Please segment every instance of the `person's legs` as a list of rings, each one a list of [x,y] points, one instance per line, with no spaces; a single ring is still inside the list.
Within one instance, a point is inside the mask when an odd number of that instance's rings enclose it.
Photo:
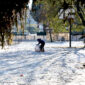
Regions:
[[[40,50],[42,50],[43,46],[44,45],[40,45]]]
[[[40,47],[40,49],[43,53],[44,51],[44,44],[41,44]]]

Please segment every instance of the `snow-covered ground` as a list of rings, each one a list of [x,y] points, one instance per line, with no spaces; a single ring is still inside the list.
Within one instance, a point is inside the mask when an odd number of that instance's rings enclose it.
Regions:
[[[68,42],[55,42],[51,43],[47,42],[45,46],[45,52],[35,52],[35,50],[34,49],[37,42],[35,41],[26,41],[10,46],[6,46],[4,50],[0,49],[0,85],[85,85],[85,67],[83,65],[85,62],[85,49],[79,47],[84,47],[83,42],[72,42],[72,46],[73,48],[68,48],[69,44]],[[78,47],[79,48],[74,48],[76,47]]]

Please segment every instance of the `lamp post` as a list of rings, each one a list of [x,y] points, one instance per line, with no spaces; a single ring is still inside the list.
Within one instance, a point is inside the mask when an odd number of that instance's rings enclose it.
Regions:
[[[70,12],[68,16],[68,21],[70,26],[69,31],[69,46],[71,49],[71,32],[72,24],[72,20],[74,20],[74,14],[73,16]]]
[[[72,22],[73,22],[75,17],[74,18],[75,12],[76,11],[72,8],[68,8],[67,10],[61,9],[61,10],[59,14],[60,14],[59,18],[62,19],[64,19],[64,23],[67,19],[68,21],[70,26],[69,31],[69,47],[71,47],[71,34]],[[64,12],[62,14],[61,12],[62,11],[64,10]],[[62,18],[61,14],[62,15],[64,16]],[[68,30],[68,28],[65,29]]]

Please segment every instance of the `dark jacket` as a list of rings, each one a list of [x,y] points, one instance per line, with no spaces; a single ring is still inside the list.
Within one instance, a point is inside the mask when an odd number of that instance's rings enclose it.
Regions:
[[[43,40],[39,39],[36,40],[40,43],[37,44],[45,45],[45,42]]]

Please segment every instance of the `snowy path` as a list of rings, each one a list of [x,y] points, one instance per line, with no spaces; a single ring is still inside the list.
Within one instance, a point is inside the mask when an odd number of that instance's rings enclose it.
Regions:
[[[83,63],[85,63],[85,51],[84,49],[76,48],[56,48],[54,44],[51,44],[47,43],[46,48],[46,52],[42,53],[43,52],[37,53],[39,52],[34,52],[34,47],[36,43],[37,42],[22,42],[22,43],[12,46],[0,51],[0,85],[84,85],[85,83],[85,69],[80,65]]]

